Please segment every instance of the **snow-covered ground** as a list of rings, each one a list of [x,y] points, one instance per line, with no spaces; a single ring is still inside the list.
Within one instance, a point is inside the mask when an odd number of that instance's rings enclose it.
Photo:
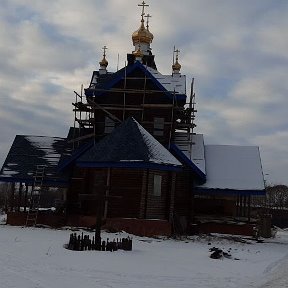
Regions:
[[[237,242],[218,235],[210,237],[192,237],[188,239],[177,240],[169,239],[156,239],[133,236],[133,251],[129,252],[122,251],[110,252],[88,251],[81,252],[68,250],[62,247],[69,239],[70,230],[58,230],[39,228],[28,228],[0,225],[0,288],[7,288],[17,287],[26,288],[93,288],[97,287],[122,288],[142,287],[149,288],[171,287],[224,288],[235,287],[240,288],[263,287],[288,287],[288,232],[282,231],[278,232],[276,238],[265,240],[263,244],[252,241],[248,243]],[[232,259],[224,258],[219,260],[211,259],[209,249],[214,246],[230,252]],[[127,234],[113,234],[104,232],[103,236],[111,239]]]

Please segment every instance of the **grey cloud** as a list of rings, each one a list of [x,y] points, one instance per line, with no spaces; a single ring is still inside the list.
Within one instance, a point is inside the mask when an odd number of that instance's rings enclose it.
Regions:
[[[182,65],[182,73],[186,74],[190,83],[192,76],[196,78],[195,85],[198,114],[196,132],[205,134],[206,143],[259,145],[261,149],[264,171],[269,171],[271,180],[288,184],[284,171],[287,170],[288,162],[283,155],[288,152],[285,148],[286,136],[288,124],[286,113],[288,105],[286,77],[288,68],[287,50],[288,44],[286,35],[288,6],[288,1],[254,0],[221,0],[217,1],[205,0],[182,0],[177,3],[165,0],[149,1],[149,12],[152,16],[149,27],[154,36],[152,50],[156,57],[156,64],[161,73],[171,73],[172,51],[174,44],[181,50],[179,61]],[[64,0],[50,1],[28,0],[4,0],[0,13],[0,94],[1,104],[0,109],[1,131],[0,154],[5,155],[15,134],[41,134],[44,130],[48,136],[62,136],[73,121],[71,103],[74,99],[73,90],[78,90],[82,83],[88,86],[92,70],[96,69],[102,56],[101,46],[108,45],[109,71],[116,71],[117,55],[120,54],[120,66],[124,65],[126,53],[132,51],[131,33],[139,27],[141,8],[136,6],[140,1],[94,0]]]

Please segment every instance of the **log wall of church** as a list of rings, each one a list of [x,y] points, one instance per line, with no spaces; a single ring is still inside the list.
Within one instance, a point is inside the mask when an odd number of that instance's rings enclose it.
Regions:
[[[142,180],[143,170],[120,169],[113,168],[111,171],[111,175],[109,196],[111,196],[108,201],[108,212],[107,217],[117,217],[134,218],[138,218],[139,216],[141,198],[142,184]]]
[[[146,203],[146,219],[157,219],[168,220],[169,218],[170,187],[169,172],[163,171],[151,170],[149,171]],[[161,187],[161,195],[157,196],[155,196],[154,189],[154,175],[160,175],[162,176]]]

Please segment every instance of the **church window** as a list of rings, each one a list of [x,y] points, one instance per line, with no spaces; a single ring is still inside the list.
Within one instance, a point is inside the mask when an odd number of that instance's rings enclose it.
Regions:
[[[156,136],[163,136],[164,134],[164,118],[154,117],[154,128],[153,135]]]
[[[161,196],[161,192],[162,180],[162,176],[160,175],[154,175],[153,191],[153,195],[156,196]]]
[[[105,119],[105,126],[104,133],[106,134],[110,134],[115,127],[115,122],[113,120],[106,116]]]

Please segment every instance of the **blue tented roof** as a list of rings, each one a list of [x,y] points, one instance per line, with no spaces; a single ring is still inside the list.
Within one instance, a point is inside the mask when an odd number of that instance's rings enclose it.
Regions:
[[[133,118],[131,117],[114,129],[111,134],[108,135],[93,146],[84,153],[76,160],[76,164],[83,167],[123,167],[146,168],[153,168],[163,170],[173,170],[181,169],[182,164],[162,145],[149,133]]]

